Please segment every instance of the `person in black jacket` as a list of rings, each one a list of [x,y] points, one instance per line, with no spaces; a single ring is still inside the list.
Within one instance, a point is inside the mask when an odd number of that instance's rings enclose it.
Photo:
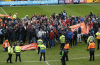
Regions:
[[[61,49],[60,54],[61,59],[60,57],[60,59],[62,63],[62,65],[66,65],[65,58],[66,54],[64,50],[64,49],[65,48]]]
[[[31,44],[32,36],[33,33],[32,32],[31,26],[28,31],[28,32],[29,44]]]
[[[73,33],[74,37],[73,35],[73,46],[75,41],[75,46],[77,46],[77,30],[75,28],[75,31]]]
[[[24,30],[23,26],[20,26],[19,31],[19,38],[18,42],[20,43],[20,40],[24,38],[23,37]]]
[[[33,26],[32,33],[32,40],[34,44],[36,41],[36,33],[35,26]]]

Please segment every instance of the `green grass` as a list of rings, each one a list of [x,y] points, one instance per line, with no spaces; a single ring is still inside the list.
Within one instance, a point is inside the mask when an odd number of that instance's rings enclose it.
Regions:
[[[70,48],[68,56],[69,56],[69,61],[66,61],[66,65],[68,64],[69,65],[95,65],[93,64],[99,65],[100,64],[99,60],[100,60],[99,50],[97,50],[97,41],[96,44],[95,55],[98,55],[96,56],[95,57],[95,61],[90,61],[92,62],[88,61],[89,59],[89,51],[86,51],[87,47],[88,46],[83,44],[85,43],[82,41],[82,43],[78,43],[78,45],[73,47],[74,48]],[[47,65],[47,63],[43,61],[43,58],[41,63],[39,60],[40,59],[40,55],[38,55],[36,50],[29,50],[31,51],[27,51],[21,52],[21,56],[22,62],[18,62],[14,62],[15,61],[15,53],[12,57],[12,60],[14,63],[11,65],[28,65],[26,64],[31,65]],[[49,48],[46,52],[46,60],[49,64],[50,65],[61,65],[60,56],[59,54],[60,50],[59,43],[57,43],[56,46],[51,49]],[[3,49],[1,43],[0,46],[0,59],[1,57],[0,61],[0,65],[6,65],[7,63],[6,62],[6,58],[7,60],[8,56],[7,52],[3,52]],[[10,65],[10,63],[8,63],[8,65]]]
[[[84,16],[89,14],[91,10],[92,12],[93,10],[93,13],[97,15],[98,14],[100,14],[100,4],[68,4],[64,5],[43,5],[39,6],[41,5],[27,6],[17,6],[13,7],[15,6],[1,7],[8,13],[6,14],[12,13],[12,15],[17,12],[19,14],[17,15],[19,18],[23,18],[25,15],[29,15],[30,18],[34,13],[37,13],[39,15],[40,13],[45,14],[49,17],[51,14],[55,13],[57,14],[64,10],[66,10],[66,11],[68,15],[72,15],[79,16],[79,15],[84,17]],[[97,56],[95,56],[95,61],[88,61],[89,59],[89,51],[86,51],[87,47],[87,45],[84,45],[84,42],[80,43],[78,43],[77,47],[75,46],[72,48],[70,48],[69,53],[69,61],[65,63],[67,64],[65,65],[100,65],[100,61],[99,63],[100,57],[99,59],[100,50],[99,50],[95,50],[95,55],[99,55]],[[15,63],[12,64],[8,63],[8,64],[5,62],[8,57],[8,56],[7,52],[3,52],[3,49],[1,43],[0,45],[0,65],[47,65],[47,63],[45,62],[39,62],[40,55],[38,55],[36,50],[32,50],[23,52],[21,52],[21,56],[22,62],[14,62],[15,60],[15,53],[12,57],[12,61]],[[46,59],[49,64],[50,65],[61,65],[60,56],[59,54],[60,50],[59,43],[57,43],[57,45],[51,49],[49,48],[46,52]],[[0,10],[0,14],[5,14],[1,9]],[[96,43],[96,49],[97,49],[97,41]],[[81,58],[84,57],[86,58]],[[25,62],[28,61],[30,62]],[[75,59],[76,58],[78,59]]]
[[[84,17],[86,15],[90,14],[91,11],[93,11],[93,13],[97,15],[98,14],[100,14],[100,4],[68,4],[64,5],[41,5],[27,6],[13,6],[9,7],[11,6],[5,7],[7,6],[3,7],[2,8],[8,13],[6,14],[12,13],[12,15],[17,12],[19,14],[17,15],[19,18],[23,18],[25,15],[29,15],[30,18],[34,13],[35,13],[39,14],[38,15],[42,13],[42,14],[46,14],[48,17],[52,14],[54,13],[59,14],[61,11],[66,10],[66,11],[68,15],[83,16]],[[2,13],[1,10],[0,13]]]

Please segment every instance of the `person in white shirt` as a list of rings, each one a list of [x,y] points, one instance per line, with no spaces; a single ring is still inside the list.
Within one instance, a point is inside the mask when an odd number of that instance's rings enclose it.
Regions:
[[[44,32],[41,28],[37,35],[39,39],[39,37],[41,37],[41,39]]]

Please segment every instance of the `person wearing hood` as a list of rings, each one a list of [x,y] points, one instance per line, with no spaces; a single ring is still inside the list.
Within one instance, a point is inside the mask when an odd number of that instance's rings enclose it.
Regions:
[[[9,43],[8,40],[4,40],[6,41],[2,44],[3,50],[3,52],[8,50]]]

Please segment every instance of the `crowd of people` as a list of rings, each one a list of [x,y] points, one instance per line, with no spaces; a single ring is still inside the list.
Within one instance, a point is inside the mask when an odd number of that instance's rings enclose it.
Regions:
[[[85,18],[84,18],[81,16],[76,16],[78,17],[72,16],[67,16],[67,12],[64,10],[65,11],[61,12],[58,14],[53,13],[49,18],[45,15],[40,14],[39,17],[35,12],[30,19],[27,14],[24,18],[23,17],[21,21],[21,19],[17,17],[17,13],[16,13],[12,16],[11,12],[9,15],[9,17],[6,17],[0,18],[0,43],[3,44],[3,40],[5,39],[6,40],[7,38],[9,43],[16,41],[18,41],[19,44],[22,39],[23,43],[25,43],[28,39],[30,45],[32,40],[33,43],[37,42],[38,38],[42,38],[43,41],[46,46],[47,50],[48,49],[50,45],[50,49],[51,48],[55,45],[57,41],[56,41],[57,39],[60,43],[60,39],[59,39],[62,34],[65,35],[65,39],[69,41],[72,48],[73,46],[73,45],[77,45],[77,41],[78,43],[80,38],[80,44],[81,42],[81,36],[85,37],[84,38],[85,44],[87,43],[86,41],[88,37],[88,33],[86,34],[81,35],[82,29],[80,25],[78,29],[75,29],[74,33],[73,31],[72,33],[70,26],[75,25],[79,23],[83,22],[85,23],[87,28],[89,27],[89,33],[92,33],[93,36],[95,36],[95,34],[98,30],[98,29],[100,26],[100,16],[98,13],[97,18],[91,11],[90,14],[85,16]],[[74,43],[75,40],[75,44]],[[49,41],[49,45],[48,43]]]
[[[27,14],[21,21],[21,19],[17,17],[17,13],[16,13],[12,16],[11,12],[8,17],[4,16],[2,19],[0,16],[0,44],[3,44],[3,51],[4,51],[8,50],[9,58],[8,56],[7,62],[7,64],[10,59],[10,63],[12,63],[11,59],[13,52],[16,52],[16,57],[15,62],[17,62],[17,56],[19,56],[20,63],[21,61],[20,54],[21,48],[19,47],[22,46],[26,43],[27,39],[29,42],[29,44],[34,43],[38,43],[38,55],[41,51],[40,60],[40,62],[42,58],[42,54],[44,57],[44,62],[45,60],[45,49],[51,48],[55,46],[58,41],[60,44],[61,51],[60,53],[61,57],[62,65],[66,65],[65,62],[65,58],[66,56],[66,61],[68,61],[68,55],[69,47],[77,46],[77,43],[82,42],[81,39],[83,35],[83,37],[84,43],[89,45],[88,49],[86,50],[90,49],[90,62],[93,55],[93,61],[94,59],[94,55],[95,43],[94,45],[95,39],[95,35],[97,35],[98,42],[98,46],[97,49],[99,49],[100,37],[100,15],[98,14],[97,16],[92,13],[94,12],[90,12],[90,14],[85,16],[85,18],[84,18],[81,16],[76,16],[78,17],[72,16],[67,16],[67,12],[64,10],[65,11],[61,12],[58,14],[53,13],[49,18],[45,15],[40,14],[39,17],[35,12],[30,19]],[[72,32],[71,28],[69,27],[74,25],[84,22],[86,26],[87,32],[86,34],[82,34],[82,30],[81,26],[80,26]],[[14,41],[16,41],[21,44],[18,46],[17,47],[17,43]],[[12,48],[12,43],[14,43],[13,47]],[[5,40],[4,42],[2,41]],[[90,46],[93,45],[92,47]],[[22,51],[24,51],[23,49]],[[89,44],[90,43],[92,44]]]

